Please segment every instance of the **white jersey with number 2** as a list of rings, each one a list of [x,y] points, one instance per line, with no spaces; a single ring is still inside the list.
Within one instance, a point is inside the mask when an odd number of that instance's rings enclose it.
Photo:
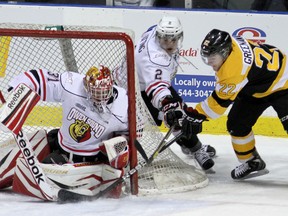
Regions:
[[[135,52],[135,58],[140,85],[141,91],[146,91],[147,96],[150,98],[152,103],[154,107],[159,108],[159,102],[161,98],[171,94],[170,90],[168,89],[171,85],[171,81],[174,77],[177,71],[179,55],[176,53],[171,56],[165,50],[161,48],[159,43],[156,39],[156,25],[149,28],[142,36],[139,42],[136,47]]]

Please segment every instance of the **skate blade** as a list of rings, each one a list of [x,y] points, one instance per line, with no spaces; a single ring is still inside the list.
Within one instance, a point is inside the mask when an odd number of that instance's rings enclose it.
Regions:
[[[195,159],[195,158],[194,154],[186,154],[182,152],[182,153],[191,159]],[[213,159],[218,157],[218,155],[216,154],[213,156],[212,157],[209,153],[210,158],[212,158]]]
[[[215,174],[216,172],[213,168],[212,166],[210,169],[206,170],[203,171],[207,174]]]
[[[269,173],[269,170],[265,168],[265,169],[258,171],[252,172],[248,175],[240,179],[235,179],[236,181],[239,180],[244,180],[253,178],[265,175]]]

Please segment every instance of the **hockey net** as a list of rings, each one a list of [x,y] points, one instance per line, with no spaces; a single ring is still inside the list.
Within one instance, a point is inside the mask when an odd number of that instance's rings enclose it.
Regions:
[[[144,130],[142,136],[138,138],[147,154],[151,155],[157,145],[163,137],[163,135],[155,124],[142,100],[138,84],[137,73],[134,73],[134,48],[133,41],[134,35],[132,31],[113,27],[69,26],[49,26],[29,24],[18,24],[6,23],[0,25],[0,89],[6,98],[7,96],[7,86],[12,77],[20,73],[30,69],[45,68],[53,72],[76,71],[74,72],[84,73],[92,66],[106,65],[113,70],[113,74],[116,84],[123,87],[128,90],[129,104],[129,120],[131,155],[130,168],[134,167],[137,163],[137,153],[133,145],[133,141],[136,137],[136,130],[144,126]],[[203,171],[185,163],[175,154],[169,148],[160,154],[151,165],[143,168],[130,179],[130,189],[132,194],[147,194],[180,192],[192,190],[206,186],[209,183],[207,177]],[[44,102],[40,102],[33,110],[26,121],[23,128],[26,133],[45,128],[48,132],[51,128],[61,127],[62,111],[61,104]],[[1,142],[7,140],[7,134],[0,132]],[[143,159],[138,154],[138,161]]]

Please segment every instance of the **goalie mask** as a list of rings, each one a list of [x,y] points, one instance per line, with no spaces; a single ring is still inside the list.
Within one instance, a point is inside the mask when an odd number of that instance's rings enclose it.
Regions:
[[[108,68],[103,66],[99,69],[98,68],[93,66],[88,71],[85,76],[83,80],[85,88],[88,94],[88,98],[92,101],[93,105],[100,111],[103,110],[103,106],[106,106],[107,103],[112,96],[113,88],[113,81],[112,77],[111,72]]]
[[[161,47],[162,48],[170,55],[176,52],[182,47],[183,35],[183,28],[181,24],[179,19],[176,17],[172,17],[164,16],[160,21],[156,27],[156,39],[159,43]]]

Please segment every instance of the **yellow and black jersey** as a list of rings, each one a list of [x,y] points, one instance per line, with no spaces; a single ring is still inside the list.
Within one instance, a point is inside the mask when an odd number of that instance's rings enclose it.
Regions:
[[[258,44],[240,37],[232,37],[232,50],[230,54],[219,70],[216,73],[216,87],[212,94],[204,101],[196,105],[197,112],[204,114],[210,118],[216,118],[223,114],[230,104],[234,101],[238,94],[251,97],[262,98],[272,94],[277,91],[288,89],[288,70],[286,67],[286,56],[277,48],[267,44]]]

